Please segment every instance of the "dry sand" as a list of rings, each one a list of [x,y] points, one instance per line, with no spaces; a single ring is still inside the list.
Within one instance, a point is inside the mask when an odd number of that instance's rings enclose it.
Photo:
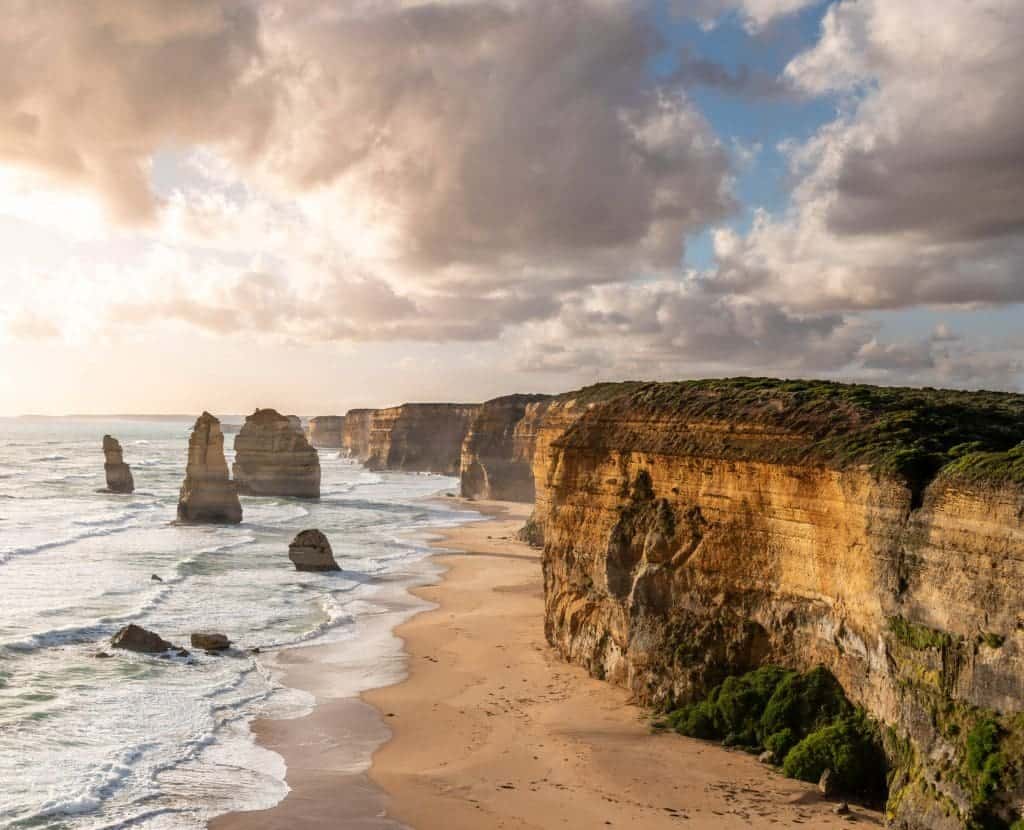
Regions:
[[[291,793],[273,810],[228,815],[210,824],[219,830],[250,828],[395,828],[394,819],[420,830],[530,829],[619,827],[668,828],[766,828],[882,826],[879,815],[854,806],[852,817],[838,817],[812,786],[785,779],[746,754],[671,734],[652,735],[646,713],[629,703],[626,693],[560,661],[544,640],[542,586],[539,553],[511,539],[528,514],[528,506],[476,502],[473,506],[494,518],[448,531],[438,545],[453,551],[437,558],[448,569],[441,584],[418,589],[416,594],[440,605],[397,628],[409,655],[409,677],[399,684],[363,694],[363,700],[330,699],[330,647],[304,649],[286,683],[314,691],[320,703],[312,715],[297,720],[257,722],[257,740],[285,756]],[[348,741],[380,742],[383,728],[366,704],[379,708],[393,737],[375,753],[369,777],[346,769]]]

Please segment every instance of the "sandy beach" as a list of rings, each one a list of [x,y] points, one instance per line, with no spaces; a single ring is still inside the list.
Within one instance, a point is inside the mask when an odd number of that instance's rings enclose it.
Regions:
[[[419,614],[396,629],[408,655],[408,678],[353,699],[332,688],[332,671],[345,665],[336,646],[299,649],[282,656],[287,684],[313,692],[319,702],[313,714],[296,720],[257,722],[253,728],[259,742],[285,756],[291,793],[272,810],[227,815],[210,823],[217,830],[252,828],[379,828],[406,825],[420,830],[486,828],[589,828],[609,826],[728,828],[881,826],[881,816],[854,805],[851,816],[838,816],[813,786],[785,779],[746,754],[671,734],[652,734],[647,713],[629,702],[627,693],[560,661],[544,640],[540,553],[512,539],[530,510],[527,505],[476,502],[491,519],[450,530],[436,544],[448,551],[435,558],[446,570],[442,581],[413,592],[439,607]],[[390,735],[374,754],[370,774],[350,769],[353,744],[378,745]]]

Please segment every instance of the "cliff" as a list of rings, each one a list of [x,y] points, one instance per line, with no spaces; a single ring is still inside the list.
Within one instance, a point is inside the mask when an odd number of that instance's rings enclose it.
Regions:
[[[318,453],[307,441],[299,419],[294,416],[285,416],[272,409],[258,409],[248,417],[234,441],[235,453],[233,474],[239,493],[253,495],[319,498],[321,475]]]
[[[473,421],[482,407],[477,404],[428,403],[414,403],[374,411],[371,418],[369,434],[369,452],[365,463],[368,468],[420,472],[429,472],[453,476],[459,475],[462,445]]]
[[[314,448],[335,449],[342,449],[342,436],[345,420],[344,416],[317,416],[309,420],[307,439]]]
[[[342,447],[349,456],[362,462],[366,461],[370,454],[370,430],[372,417],[375,411],[371,409],[352,409],[344,417],[344,423],[342,429]]]
[[[551,401],[551,395],[512,395],[485,402],[473,422],[462,446],[460,467],[461,479],[461,493],[464,497],[526,502],[534,502],[533,462],[537,433],[534,426],[542,409]]]
[[[105,458],[104,468],[107,490],[113,493],[132,493],[134,489],[133,477],[129,465],[124,462],[122,448],[118,440],[106,434],[103,438],[103,450]]]
[[[223,449],[224,440],[219,421],[207,411],[197,419],[189,440],[188,457],[185,478],[181,488],[177,513],[178,521],[194,523],[241,523],[242,511],[235,483],[230,480]]]
[[[639,701],[666,706],[697,699],[725,677],[770,663],[804,671],[822,664],[838,679],[847,695],[882,724],[890,769],[888,810],[896,826],[926,830],[1007,826],[1018,818],[1024,793],[1024,619],[1019,600],[1024,583],[1024,444],[1024,396],[745,379],[648,385],[605,391],[600,402],[557,401],[543,414],[535,459],[536,519],[544,535],[545,629],[548,639],[567,659],[631,690]]]

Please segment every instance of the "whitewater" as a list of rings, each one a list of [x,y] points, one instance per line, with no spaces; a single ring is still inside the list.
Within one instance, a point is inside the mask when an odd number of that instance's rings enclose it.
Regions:
[[[321,451],[322,497],[317,501],[242,496],[244,520],[240,526],[184,526],[173,524],[191,421],[0,419],[0,827],[84,829],[135,827],[172,830],[203,827],[209,818],[227,811],[271,807],[287,794],[283,759],[254,743],[248,727],[256,717],[298,717],[311,711],[312,697],[281,685],[273,656],[280,648],[346,641],[361,657],[382,638],[360,641],[365,621],[392,608],[397,594],[431,574],[427,541],[430,531],[480,517],[428,497],[454,489],[456,480],[437,476],[369,472],[333,451]],[[96,659],[114,632],[128,623],[137,623],[186,648],[192,631],[225,632],[237,647],[230,655],[167,660],[118,652],[110,659]],[[342,571],[337,574],[296,573],[287,556],[288,543],[299,530],[316,527],[328,535]],[[102,434],[115,434],[134,473],[134,495],[104,494]],[[374,686],[375,678],[363,676],[359,686]],[[233,436],[225,436],[229,464]]]

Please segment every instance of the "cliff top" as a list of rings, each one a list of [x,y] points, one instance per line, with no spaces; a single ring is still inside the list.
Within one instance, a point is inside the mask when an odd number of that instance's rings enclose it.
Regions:
[[[598,392],[601,404],[579,420],[556,442],[556,446],[591,446],[604,443],[602,430],[615,434],[615,447],[680,455],[711,454],[720,457],[822,464],[838,467],[863,465],[904,479],[916,491],[942,472],[992,480],[1024,478],[1024,421],[1024,394],[887,387],[819,381],[734,378],[664,383],[606,385]],[[643,428],[654,420],[661,423],[660,429]],[[698,423],[706,427],[697,431],[686,426]]]

